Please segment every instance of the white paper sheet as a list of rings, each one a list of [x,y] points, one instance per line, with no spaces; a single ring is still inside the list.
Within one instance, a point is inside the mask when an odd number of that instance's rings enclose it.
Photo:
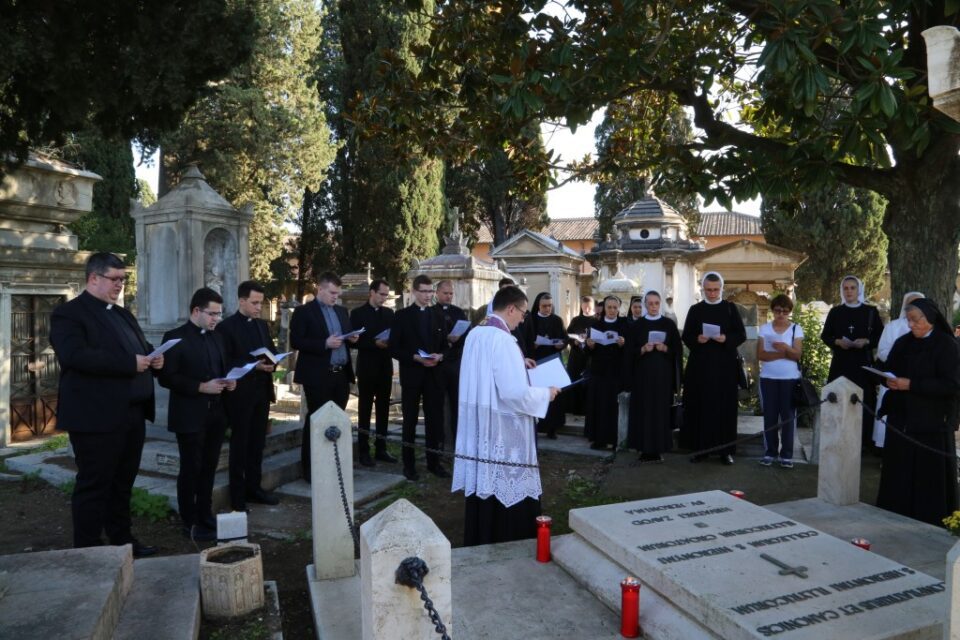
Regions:
[[[250,371],[255,368],[258,362],[252,362],[240,367],[236,367],[230,370],[223,379],[228,380],[237,380],[243,377]]]
[[[876,369],[872,367],[866,366],[862,366],[862,368],[869,372],[870,372],[888,379],[896,379],[897,376],[891,372],[884,371]]]
[[[660,344],[665,343],[666,332],[660,331],[650,331],[648,335],[648,343],[656,344]]]
[[[615,344],[620,335],[616,332],[612,331],[601,332],[591,327],[589,338],[598,344],[605,345]]]
[[[251,356],[258,357],[263,356],[273,364],[277,364],[288,356],[293,352],[289,352],[278,354],[273,354],[265,346],[254,351],[249,352]]]
[[[851,348],[856,346],[855,341],[850,339],[845,336],[841,338],[841,344],[847,348]]]
[[[365,332],[366,328],[361,328],[339,336],[344,339],[347,339],[356,335],[359,335]]]
[[[563,341],[558,339],[554,339],[544,336],[540,336],[538,335],[535,340],[535,345],[540,346],[554,346]]]
[[[568,334],[568,338],[576,341],[579,343],[584,343],[585,339],[580,335],[576,334]]]
[[[418,349],[417,353],[421,358],[426,359],[435,359],[437,356]]]
[[[458,320],[455,324],[450,333],[451,336],[457,337],[463,335],[470,327],[470,322],[467,320]]]
[[[562,388],[572,383],[566,371],[560,358],[551,358],[550,360],[527,371],[531,386],[538,387],[555,387]]]
[[[182,340],[176,337],[176,339],[172,339],[162,344],[147,356],[149,358],[154,358],[164,353],[177,344]]]
[[[721,327],[718,325],[707,323],[703,323],[702,334],[703,335],[708,338],[712,338],[721,334]]]
[[[373,339],[378,340],[388,341],[390,336],[391,331],[392,330],[388,328],[378,334]]]
[[[776,352],[777,350],[774,345],[778,343],[788,344],[784,341],[780,340],[775,340],[764,337],[764,350],[768,352]]]

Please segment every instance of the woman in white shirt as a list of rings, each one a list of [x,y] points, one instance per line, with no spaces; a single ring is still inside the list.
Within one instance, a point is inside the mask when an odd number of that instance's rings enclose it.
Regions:
[[[788,296],[781,294],[773,298],[770,305],[775,318],[761,327],[757,344],[757,357],[760,364],[760,393],[764,419],[764,437],[765,453],[759,464],[770,466],[778,457],[782,468],[793,468],[793,451],[796,420],[792,397],[793,389],[801,375],[798,363],[801,359],[803,334],[802,328],[789,319],[795,304]],[[776,429],[771,428],[780,422],[785,423]]]

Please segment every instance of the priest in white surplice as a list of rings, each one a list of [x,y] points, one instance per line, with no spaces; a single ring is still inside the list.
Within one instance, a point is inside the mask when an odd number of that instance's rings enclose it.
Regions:
[[[465,521],[465,547],[535,537],[535,519],[540,513],[541,484],[537,462],[534,418],[543,418],[559,390],[554,387],[530,387],[524,357],[511,331],[522,321],[528,304],[525,294],[518,287],[508,286],[497,292],[492,303],[493,313],[487,317],[487,325],[474,328],[468,335],[462,356],[456,454],[489,460],[519,463],[527,466],[512,466],[457,458],[454,465],[452,491],[463,490],[466,498]]]

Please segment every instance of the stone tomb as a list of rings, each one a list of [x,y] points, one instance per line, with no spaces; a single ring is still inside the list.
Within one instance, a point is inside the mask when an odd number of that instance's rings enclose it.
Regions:
[[[777,637],[791,640],[833,638],[883,639],[892,638],[940,638],[945,617],[945,584],[936,579],[719,490],[701,493],[572,510],[569,517],[572,529],[681,611],[720,638],[728,640]],[[644,598],[641,593],[641,624]]]

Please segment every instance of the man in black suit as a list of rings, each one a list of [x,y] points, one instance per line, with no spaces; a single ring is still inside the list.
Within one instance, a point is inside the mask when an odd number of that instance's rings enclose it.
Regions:
[[[154,556],[158,549],[140,543],[131,533],[130,497],[139,467],[145,434],[145,419],[154,419],[154,389],[152,373],[164,366],[164,356],[148,357],[153,350],[132,314],[116,304],[124,285],[126,267],[118,257],[109,253],[94,253],[87,261],[85,290],[77,297],[57,307],[51,315],[50,336],[60,367],[58,410],[58,428],[69,433],[77,467],[77,477],[72,497],[73,539],[75,547],[100,546],[104,530],[111,545],[132,544],[134,557]]]
[[[230,499],[232,508],[237,511],[246,511],[248,502],[275,505],[279,503],[279,498],[262,488],[262,460],[269,420],[269,405],[275,400],[272,375],[276,365],[262,361],[237,382],[237,388],[224,398],[224,405],[231,429],[229,459]],[[264,287],[256,281],[243,281],[238,287],[238,311],[221,322],[217,327],[217,333],[222,336],[225,350],[227,370],[258,360],[250,353],[261,348],[277,353],[268,325],[260,316],[264,295]]]
[[[438,366],[442,362],[445,349],[445,337],[441,316],[429,306],[434,294],[431,278],[422,274],[413,280],[413,293],[414,303],[397,312],[390,342],[392,355],[400,364],[401,404],[403,417],[402,436],[404,447],[402,454],[405,478],[414,481],[419,479],[415,466],[415,453],[413,447],[422,397],[425,425],[426,447],[437,450],[442,444],[443,428],[443,385],[442,372]],[[426,456],[428,471],[441,478],[449,477],[449,473],[440,465],[438,454],[428,452]]]
[[[236,390],[236,381],[223,380],[227,372],[222,336],[213,332],[222,316],[222,297],[214,290],[204,287],[196,291],[191,299],[189,320],[183,325],[163,335],[164,342],[174,339],[181,339],[176,349],[171,350],[159,375],[159,383],[170,390],[168,417],[168,430],[176,434],[180,458],[180,467],[177,480],[178,509],[182,522],[184,535],[198,541],[216,540],[216,524],[212,511],[212,489],[226,426],[226,416],[221,399],[221,392]]]
[[[443,325],[443,331],[447,344],[443,360],[440,366],[443,378],[445,394],[450,410],[450,418],[449,422],[454,443],[456,439],[458,416],[459,380],[461,358],[466,337],[466,333],[456,336],[450,334],[458,321],[467,320],[466,313],[460,308],[452,303],[454,295],[453,283],[449,280],[443,280],[438,283],[436,288],[437,310],[441,314]]]
[[[301,448],[301,461],[304,480],[311,483],[310,419],[315,411],[332,399],[340,408],[346,408],[350,383],[355,380],[346,342],[341,336],[352,331],[351,325],[346,309],[337,304],[341,291],[341,280],[335,273],[325,272],[319,276],[316,299],[299,307],[294,311],[290,324],[290,339],[292,348],[298,350],[294,381],[302,385],[307,402],[307,413],[304,423]],[[356,335],[347,340],[354,344],[359,339]]]
[[[393,366],[388,339],[377,339],[378,335],[392,327],[394,318],[393,310],[383,306],[389,294],[389,286],[383,279],[377,279],[370,283],[368,303],[353,310],[350,315],[351,326],[355,329],[364,328],[365,332],[360,335],[355,347],[357,351],[358,423],[358,458],[360,465],[375,466],[369,450],[369,434],[372,409],[376,401],[376,428],[375,459],[386,462],[394,463],[398,460],[386,451],[386,443],[393,374]]]

